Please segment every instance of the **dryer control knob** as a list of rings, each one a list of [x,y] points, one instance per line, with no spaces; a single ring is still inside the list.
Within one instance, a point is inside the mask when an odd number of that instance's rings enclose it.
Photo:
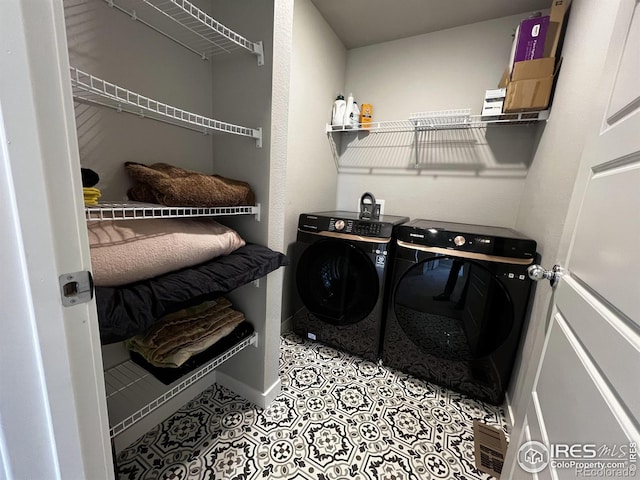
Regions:
[[[339,231],[343,230],[345,226],[345,222],[342,220],[337,220],[335,223],[335,229]]]
[[[453,240],[455,245],[457,246],[461,246],[465,244],[466,242],[466,240],[464,236],[458,235]]]

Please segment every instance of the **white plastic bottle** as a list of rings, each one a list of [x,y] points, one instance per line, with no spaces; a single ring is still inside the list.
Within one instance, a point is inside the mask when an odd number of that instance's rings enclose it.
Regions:
[[[332,113],[332,122],[331,122],[333,126],[343,126],[344,124],[346,107],[346,103],[342,94],[339,94],[334,102]]]
[[[343,124],[346,128],[351,128],[352,126],[351,117],[353,109],[353,105],[354,101],[352,92],[350,93],[347,99],[346,104],[346,108],[345,108]]]
[[[354,100],[352,104],[350,115],[350,127],[353,128],[358,128],[359,124],[360,110],[356,101]]]

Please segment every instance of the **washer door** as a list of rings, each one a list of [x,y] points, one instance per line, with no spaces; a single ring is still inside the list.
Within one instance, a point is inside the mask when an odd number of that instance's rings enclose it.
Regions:
[[[371,312],[377,303],[379,292],[379,282],[377,272],[372,261],[361,249],[349,242],[337,240],[323,240],[308,247],[301,256],[296,271],[296,281],[298,292],[304,304],[309,311],[322,320],[333,325],[347,325],[359,322]]]
[[[492,264],[453,257],[434,257],[410,267],[399,281],[395,291],[393,308],[399,325],[407,336],[423,351],[440,358],[452,360],[466,360],[486,356],[505,342],[514,325],[514,311],[511,297],[492,270]]]

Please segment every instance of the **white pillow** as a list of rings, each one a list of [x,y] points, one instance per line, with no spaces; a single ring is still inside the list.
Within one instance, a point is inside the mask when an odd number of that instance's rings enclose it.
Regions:
[[[210,219],[160,219],[97,221],[88,223],[88,230],[94,282],[96,286],[119,286],[150,278],[204,262],[219,256],[227,255],[246,244],[237,232]]]

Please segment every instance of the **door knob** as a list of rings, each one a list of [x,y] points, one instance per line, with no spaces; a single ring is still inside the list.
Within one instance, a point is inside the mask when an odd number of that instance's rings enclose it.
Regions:
[[[554,287],[557,285],[564,273],[564,269],[559,265],[556,264],[551,270],[547,270],[537,264],[535,264],[528,267],[527,271],[529,278],[535,281],[539,281],[544,279],[548,279],[552,287]]]

